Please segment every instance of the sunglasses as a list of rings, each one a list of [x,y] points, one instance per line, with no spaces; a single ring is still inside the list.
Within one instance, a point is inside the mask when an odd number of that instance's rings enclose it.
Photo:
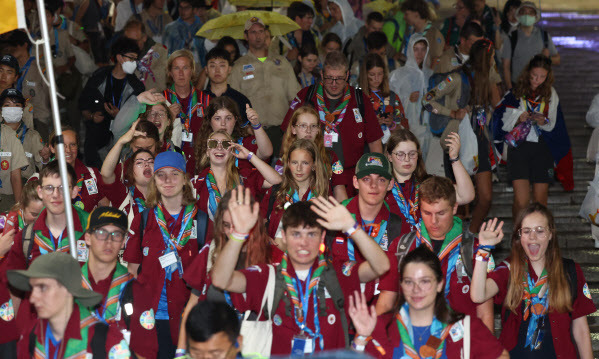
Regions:
[[[226,150],[232,145],[232,141],[230,140],[222,140],[212,139],[208,139],[207,142],[207,148],[210,149],[214,149],[220,146],[221,147]]]

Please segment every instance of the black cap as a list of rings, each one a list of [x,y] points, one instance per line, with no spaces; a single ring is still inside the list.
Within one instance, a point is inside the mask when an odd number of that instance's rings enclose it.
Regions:
[[[24,106],[25,104],[25,99],[22,94],[21,92],[16,89],[12,88],[8,88],[10,89],[5,89],[0,95],[0,105],[1,107],[4,103],[5,99],[10,98],[14,100],[17,100],[20,104]]]
[[[0,60],[0,65],[4,65],[14,68],[18,75],[20,68],[17,59],[13,56],[9,54],[5,55],[4,54]]]
[[[110,224],[114,225],[120,228],[125,231],[129,230],[128,229],[128,220],[126,215],[120,210],[116,208],[110,207],[97,207],[90,213],[88,222],[87,231],[91,231],[96,229],[99,227]]]

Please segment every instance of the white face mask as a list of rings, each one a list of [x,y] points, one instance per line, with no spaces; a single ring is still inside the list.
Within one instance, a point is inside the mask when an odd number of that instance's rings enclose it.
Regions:
[[[2,116],[4,119],[6,123],[15,123],[19,122],[22,118],[23,112],[23,108],[19,107],[3,107],[2,110]]]
[[[510,25],[510,26],[515,27],[519,25],[519,21],[517,20],[514,22],[508,21]]]
[[[137,67],[137,63],[134,61],[127,61],[123,63],[122,66],[123,71],[127,74],[133,74],[135,71]]]

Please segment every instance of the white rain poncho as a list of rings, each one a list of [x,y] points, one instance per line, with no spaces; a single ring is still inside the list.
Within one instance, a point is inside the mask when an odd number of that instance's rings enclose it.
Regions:
[[[431,136],[432,136],[428,126],[428,112],[423,111],[421,102],[423,97],[428,90],[428,82],[433,71],[426,66],[428,54],[428,41],[421,35],[415,35],[410,38],[408,47],[407,58],[405,65],[391,72],[389,81],[390,89],[398,95],[404,107],[405,114],[408,119],[410,130],[418,139],[420,143],[423,155],[427,154]],[[422,40],[427,43],[427,51],[423,63],[423,69],[420,69],[415,59],[413,47],[416,42]],[[409,101],[410,95],[414,92],[419,92],[420,95],[417,101],[413,102]]]
[[[348,41],[351,40],[358,31],[364,24],[363,21],[356,18],[350,4],[349,4],[348,0],[329,0],[336,4],[340,7],[343,19],[343,23],[338,22],[328,31],[338,35],[341,39],[344,47]]]

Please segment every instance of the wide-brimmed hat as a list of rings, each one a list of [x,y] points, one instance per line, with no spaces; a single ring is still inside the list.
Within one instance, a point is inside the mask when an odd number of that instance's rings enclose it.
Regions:
[[[79,303],[85,307],[93,307],[102,301],[102,295],[82,287],[82,278],[81,269],[77,260],[67,253],[61,252],[53,252],[42,255],[35,259],[27,270],[13,270],[7,271],[7,276],[10,283],[13,287],[23,291],[31,291],[30,278],[53,278],[67,288],[67,289]]]
[[[533,1],[524,1],[516,11],[516,16],[518,15],[521,9],[526,7],[531,8],[535,10],[536,18],[537,23],[541,18],[541,15],[539,10]]]

